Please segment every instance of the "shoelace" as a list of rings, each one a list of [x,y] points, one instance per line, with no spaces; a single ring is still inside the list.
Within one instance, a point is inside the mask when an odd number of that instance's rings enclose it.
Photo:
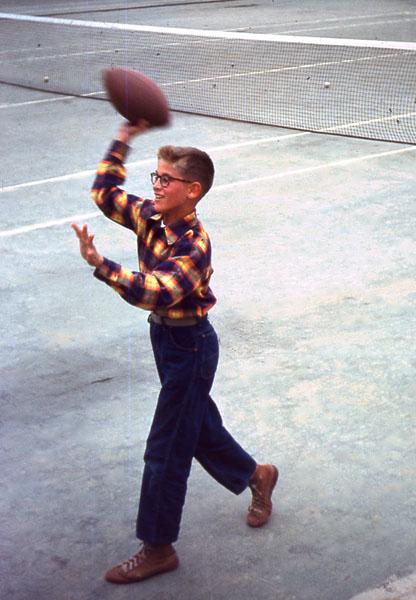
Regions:
[[[253,496],[251,506],[250,504],[249,510],[251,511],[255,511],[259,512],[264,510],[263,509],[267,508],[267,504],[266,500],[260,493],[258,489],[255,485],[252,485],[251,488]]]
[[[144,545],[139,552],[133,556],[122,563],[121,568],[125,573],[127,573],[133,570],[139,565],[140,559],[140,558],[144,557],[144,552],[145,550]]]

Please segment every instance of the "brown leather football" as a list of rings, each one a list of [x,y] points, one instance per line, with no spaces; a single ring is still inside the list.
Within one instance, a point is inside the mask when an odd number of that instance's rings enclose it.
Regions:
[[[128,68],[118,67],[103,70],[103,79],[107,94],[109,99],[118,112],[131,123],[134,124],[141,118],[145,119],[153,126],[164,126],[168,124],[170,119],[169,108],[167,100],[160,88],[153,80],[141,73]]]

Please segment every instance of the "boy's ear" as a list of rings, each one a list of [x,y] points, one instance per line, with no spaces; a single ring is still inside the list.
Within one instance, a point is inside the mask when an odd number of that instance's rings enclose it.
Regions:
[[[202,186],[200,182],[196,181],[190,183],[188,189],[188,197],[193,200],[197,200],[202,194]]]

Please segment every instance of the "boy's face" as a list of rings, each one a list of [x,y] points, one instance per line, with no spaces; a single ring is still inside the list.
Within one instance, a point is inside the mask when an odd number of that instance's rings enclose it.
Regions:
[[[193,211],[200,194],[201,187],[199,183],[189,181],[177,171],[172,164],[164,160],[159,159],[156,174],[161,177],[167,175],[165,182],[158,177],[156,181],[153,185],[154,195],[154,206],[156,211],[162,214],[164,223],[168,225],[180,219]]]

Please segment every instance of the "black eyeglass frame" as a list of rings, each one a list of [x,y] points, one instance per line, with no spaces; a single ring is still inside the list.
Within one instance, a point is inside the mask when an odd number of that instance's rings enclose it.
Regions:
[[[161,185],[163,188],[167,188],[171,182],[172,181],[177,181],[189,183],[192,183],[192,181],[184,179],[171,176],[172,175],[164,174],[160,175],[156,172],[151,172],[150,175],[152,185],[156,184],[157,180],[159,180]]]

